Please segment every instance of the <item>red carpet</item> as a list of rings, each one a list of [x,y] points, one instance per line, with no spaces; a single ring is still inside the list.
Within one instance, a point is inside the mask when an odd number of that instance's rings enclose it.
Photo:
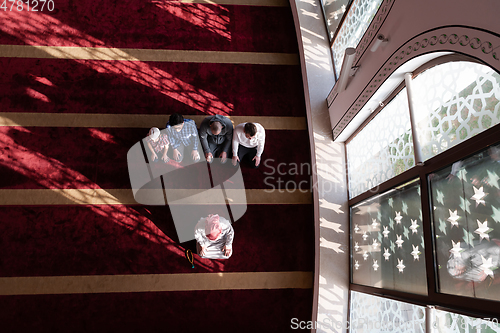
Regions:
[[[183,63],[131,62],[119,61],[108,62],[76,60],[28,59],[0,58],[0,66],[3,70],[0,86],[5,95],[0,101],[1,112],[34,112],[53,113],[168,114],[176,112],[184,114],[214,114],[260,116],[305,116],[300,67],[294,66],[247,65]],[[200,100],[199,104],[189,106],[193,98]],[[175,78],[176,86],[170,81],[171,76]]]
[[[176,292],[67,295],[20,296],[0,297],[0,321],[5,332],[76,332],[217,332],[293,332],[290,327],[290,319],[309,320],[312,295],[309,290],[299,289],[285,289],[283,290],[243,290]],[[18,322],[15,318],[25,318]]]
[[[1,276],[52,276],[75,275],[143,274],[230,272],[312,271],[314,250],[310,240],[313,236],[313,228],[310,222],[312,211],[311,205],[249,205],[246,214],[233,225],[236,237],[233,256],[228,260],[212,261],[195,256],[195,269],[191,269],[184,256],[184,246],[196,251],[193,243],[179,245],[168,207],[122,206],[97,206],[21,207],[0,207],[0,214],[3,218],[0,228],[3,238],[0,248],[1,255]],[[272,222],[266,215],[272,211]]]
[[[11,175],[0,182],[0,188],[62,188],[66,189],[79,188],[130,189],[127,164],[127,153],[129,148],[144,137],[147,131],[143,129],[115,128],[62,128],[40,127],[0,127],[0,170]],[[278,188],[278,181],[287,182],[292,181],[296,184],[301,183],[303,189],[310,187],[310,163],[305,163],[310,158],[307,131],[266,130],[266,146],[261,167],[257,169],[243,168],[245,184],[246,188],[267,189]],[[294,139],[293,148],[289,145],[290,137]],[[291,183],[288,188],[293,188]]]
[[[293,22],[289,7],[266,7],[179,3],[174,1],[150,1],[138,0],[123,2],[116,2],[107,0],[98,2],[78,2],[64,0],[58,1],[53,12],[36,13],[0,11],[0,21],[5,22],[5,26],[0,27],[0,44],[68,46],[103,47],[186,50],[293,53],[298,52]]]

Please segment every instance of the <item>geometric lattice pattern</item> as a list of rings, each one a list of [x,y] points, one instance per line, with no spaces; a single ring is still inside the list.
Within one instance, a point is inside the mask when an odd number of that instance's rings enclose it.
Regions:
[[[361,39],[368,28],[383,0],[354,0],[349,10],[332,46],[332,50],[337,77],[339,76],[344,56],[345,49],[349,47],[356,48]]]
[[[498,322],[498,318],[475,318],[455,313],[439,310],[435,310],[435,327],[437,332],[442,333],[471,333],[484,332],[482,333],[500,332],[500,323]]]
[[[386,289],[403,291],[416,294],[427,294],[426,269],[425,262],[420,187],[420,182],[416,181],[406,185],[368,199],[351,208],[351,232],[352,282],[357,284]]]
[[[476,63],[462,61],[460,62],[450,62],[435,66],[418,75],[413,81],[415,103],[418,128],[417,133],[422,149],[424,161],[446,150],[495,125],[500,123],[500,75],[487,66]]]
[[[432,217],[435,233],[436,258],[438,266],[438,282],[439,292],[465,296],[500,300],[500,148],[500,144],[489,148],[469,158],[457,162],[429,176],[432,199]]]
[[[405,332],[420,333],[425,333],[425,308],[420,306],[357,292],[351,290],[350,321],[350,333],[375,333],[382,332],[401,333]]]
[[[406,89],[404,89],[385,107],[346,145],[347,153],[350,199],[407,170],[414,165],[413,143],[412,139],[408,106]]]

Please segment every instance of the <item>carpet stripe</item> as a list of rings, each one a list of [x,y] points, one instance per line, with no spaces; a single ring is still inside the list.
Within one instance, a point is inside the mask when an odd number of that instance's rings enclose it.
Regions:
[[[2,237],[0,248],[2,266],[0,277],[115,275],[142,274],[192,274],[222,272],[269,272],[314,271],[314,247],[313,209],[312,205],[248,205],[245,214],[232,225],[235,232],[234,253],[229,260],[213,260],[200,258],[196,253],[196,244],[194,240],[182,243],[178,241],[177,228],[168,206],[111,205],[77,205],[73,206],[0,206],[0,233]],[[195,219],[214,213],[230,218],[221,206],[207,206]],[[184,254],[186,249],[193,251],[195,269],[191,267]]]
[[[133,199],[132,189],[24,189],[2,189],[0,192],[0,205],[4,206],[13,205],[124,205],[134,205],[139,204]],[[290,192],[282,190],[283,192],[258,189],[246,189],[246,204],[312,204],[312,199],[311,194],[308,190],[306,193],[298,191]],[[197,193],[199,190],[177,190],[181,196],[185,197],[191,193]],[[238,198],[237,192],[233,192],[233,190],[226,190],[227,198]],[[210,205],[214,203],[210,202],[196,202],[196,204],[205,204]],[[232,204],[242,204],[237,199]],[[157,192],[156,190],[151,190],[154,196]]]
[[[105,128],[111,127],[118,128],[149,128],[165,123],[169,115],[116,114],[104,114],[44,113],[0,112],[0,126],[48,127],[72,127]],[[240,116],[230,116],[229,118],[236,124],[250,121],[259,123],[264,126],[267,130],[307,130],[305,117]],[[195,120],[198,127],[201,123],[206,116],[200,115],[183,115],[187,118]]]
[[[290,288],[305,289],[312,288],[312,272],[246,272],[244,273],[210,273],[188,274],[120,275],[88,276],[33,277],[16,277],[0,278],[0,295],[26,295],[49,294],[77,294],[100,293],[147,292],[213,290],[275,289],[286,289]]]
[[[179,62],[201,63],[255,64],[266,65],[299,65],[298,54],[276,53],[246,52],[195,51],[177,50],[130,49],[125,49],[97,47],[44,46],[18,45],[0,45],[0,57],[17,58],[64,59],[93,60],[112,61],[110,60],[129,61]]]
[[[165,62],[109,61],[54,59],[10,58],[0,58],[0,67],[3,75],[0,84],[0,89],[7,98],[0,98],[0,112],[64,113],[123,114],[158,114],[173,113],[206,115],[213,114],[245,116],[255,115],[262,116],[304,116],[304,102],[302,85],[296,83],[301,81],[300,66],[280,66]]]

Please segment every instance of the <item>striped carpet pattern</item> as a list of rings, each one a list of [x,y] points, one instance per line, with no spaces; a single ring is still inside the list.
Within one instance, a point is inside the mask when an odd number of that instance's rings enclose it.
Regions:
[[[34,11],[0,10],[0,230],[0,321],[5,332],[198,332],[216,327],[219,332],[290,332],[290,319],[311,320],[313,291],[314,237],[309,144],[297,45],[289,3],[282,0],[247,0],[183,1],[133,0],[119,3],[107,0],[93,3],[55,0],[53,10]],[[133,199],[127,165],[127,151],[154,126],[162,128],[175,111],[195,120],[198,126],[206,115],[219,114],[227,116],[236,124],[249,121],[261,123],[266,129],[266,145],[260,169],[242,168],[247,198],[247,212],[235,225],[234,255],[228,260],[206,260],[194,255],[194,269],[184,256],[186,248],[195,252],[195,241],[179,243],[169,207],[140,205]]]

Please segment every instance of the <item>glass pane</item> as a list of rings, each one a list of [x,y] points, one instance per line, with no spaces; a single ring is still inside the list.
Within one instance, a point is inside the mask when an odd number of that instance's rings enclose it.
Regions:
[[[332,46],[332,50],[334,59],[334,64],[338,78],[339,77],[345,50],[346,48],[351,47],[356,48],[359,42],[368,28],[379,7],[383,0],[354,0]]]
[[[392,332],[402,332],[425,333],[425,309],[424,307],[362,293],[351,291],[350,316],[350,332],[355,333]]]
[[[419,294],[427,294],[427,286],[422,225],[422,216],[420,192],[420,185],[417,180],[410,183],[369,199],[351,208],[351,224],[352,246],[351,250],[352,264],[352,279],[353,283],[375,287],[402,291]]]
[[[361,130],[347,145],[347,151],[350,199],[405,171],[414,165],[414,156],[406,89],[403,89],[384,109]]]
[[[500,144],[492,147],[469,158],[457,162],[429,176],[432,203],[438,273],[439,291],[445,293],[496,300],[500,299],[500,248]]]
[[[423,159],[428,159],[442,152],[499,123],[500,119],[500,75],[490,68],[484,65],[468,62],[450,62],[433,67],[417,76],[413,81],[416,108],[417,134],[422,147]]]
[[[467,332],[474,333],[478,332],[487,333],[500,332],[500,325],[497,318],[475,318],[455,313],[439,310],[435,310],[435,324],[434,326],[439,333],[463,333]]]
[[[348,7],[351,0],[323,0],[322,2],[326,20],[329,37],[330,42],[334,35],[337,30],[342,19],[346,12],[346,8]]]

